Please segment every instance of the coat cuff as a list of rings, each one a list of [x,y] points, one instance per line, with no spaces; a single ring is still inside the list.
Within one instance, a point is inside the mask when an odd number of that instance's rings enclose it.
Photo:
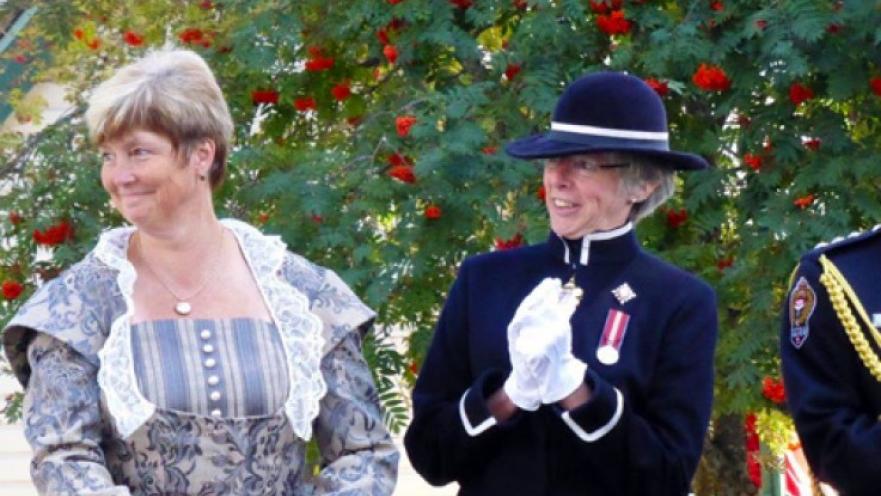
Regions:
[[[572,410],[563,412],[561,417],[565,424],[582,440],[586,442],[595,442],[607,434],[618,424],[623,412],[623,396],[620,391],[606,382],[593,371],[588,369],[585,380],[592,390],[592,395],[588,402]]]
[[[491,370],[481,374],[467,391],[462,396],[459,402],[459,412],[461,421],[466,432],[470,437],[475,437],[486,431],[497,424],[496,420],[488,409],[487,402],[489,397],[503,386],[505,375],[500,371]]]

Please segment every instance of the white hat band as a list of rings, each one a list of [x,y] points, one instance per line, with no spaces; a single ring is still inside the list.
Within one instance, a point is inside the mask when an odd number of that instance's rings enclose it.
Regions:
[[[571,133],[583,135],[618,138],[654,141],[668,141],[668,132],[635,131],[571,124],[556,122],[551,122],[551,130]]]

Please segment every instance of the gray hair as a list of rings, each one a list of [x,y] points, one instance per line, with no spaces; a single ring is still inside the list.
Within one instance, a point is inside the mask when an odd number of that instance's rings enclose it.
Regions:
[[[178,152],[188,157],[193,148],[207,138],[215,143],[215,157],[209,174],[210,184],[215,188],[222,182],[233,131],[232,119],[221,90],[211,70],[202,57],[190,50],[163,48],[149,53],[132,63],[119,69],[113,76],[99,85],[91,95],[85,117],[91,139],[98,145],[138,128],[162,134],[171,141]]]
[[[648,183],[657,183],[657,187],[645,201],[632,203],[629,219],[635,223],[652,214],[655,210],[675,193],[675,172],[672,168],[661,165],[652,157],[640,154],[621,152],[609,152],[600,154],[606,163],[623,163],[630,164],[625,167],[618,169],[621,180],[620,185],[620,193],[628,198],[633,197],[635,191],[637,191]]]

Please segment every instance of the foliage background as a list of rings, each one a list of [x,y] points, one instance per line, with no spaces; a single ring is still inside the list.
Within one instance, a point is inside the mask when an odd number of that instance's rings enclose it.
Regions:
[[[718,353],[714,422],[697,483],[700,494],[740,494],[756,491],[745,474],[743,420],[745,412],[758,412],[759,434],[776,451],[788,444],[791,427],[781,407],[762,394],[762,379],[778,377],[778,316],[789,273],[799,254],[816,242],[870,226],[881,218],[881,170],[875,162],[881,139],[881,7],[871,0],[686,1],[636,0],[276,0],[159,1],[73,0],[36,2],[40,11],[3,57],[23,71],[18,81],[64,81],[77,109],[35,136],[0,135],[0,180],[3,184],[0,271],[6,297],[0,301],[0,326],[36,286],[85,254],[103,228],[121,223],[99,186],[97,154],[87,141],[81,117],[88,90],[122,64],[165,42],[191,48],[206,58],[219,79],[238,127],[227,180],[215,199],[221,214],[245,219],[282,236],[292,249],[337,271],[379,314],[384,330],[398,325],[408,337],[406,350],[396,349],[384,331],[367,344],[390,426],[401,429],[407,422],[406,386],[418,370],[440,305],[462,259],[469,254],[543,240],[548,229],[535,166],[505,157],[501,147],[511,139],[546,129],[550,112],[565,83],[588,71],[622,69],[653,80],[667,105],[673,148],[702,153],[715,165],[710,171],[682,176],[679,195],[638,229],[643,245],[709,281],[718,290],[721,331]],[[21,120],[40,119],[40,101],[28,101],[14,83],[0,94]],[[35,3],[11,0],[0,6],[2,14],[30,7]],[[17,415],[14,399],[6,414]]]

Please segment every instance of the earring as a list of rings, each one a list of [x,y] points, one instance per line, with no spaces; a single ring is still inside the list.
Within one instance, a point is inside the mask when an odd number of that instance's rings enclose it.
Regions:
[[[206,176],[204,174],[200,174],[198,177],[200,181],[204,181],[206,180]]]

